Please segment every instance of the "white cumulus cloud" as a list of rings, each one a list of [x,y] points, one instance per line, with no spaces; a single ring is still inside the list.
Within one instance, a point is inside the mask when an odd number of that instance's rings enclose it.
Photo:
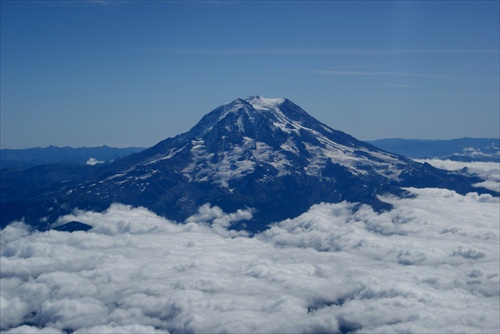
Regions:
[[[481,178],[485,181],[475,184],[476,187],[480,187],[498,192],[500,194],[500,163],[496,162],[463,162],[450,160],[430,159],[417,159],[415,160],[422,163],[426,162],[437,168],[454,171],[458,171],[466,168],[467,173]]]
[[[116,204],[103,213],[82,211],[60,218],[59,224],[75,220],[93,226],[88,232],[32,231],[20,221],[1,230],[1,272],[0,329],[7,333],[157,333],[190,332],[272,333],[323,332],[486,333],[499,332],[500,293],[499,236],[500,203],[498,197],[473,193],[461,195],[449,190],[408,188],[413,198],[380,197],[394,206],[390,211],[376,212],[370,206],[353,203],[319,204],[300,216],[277,223],[264,232],[251,236],[227,229],[231,224],[252,217],[251,209],[228,213],[206,204],[183,225],[164,219],[145,209]]]

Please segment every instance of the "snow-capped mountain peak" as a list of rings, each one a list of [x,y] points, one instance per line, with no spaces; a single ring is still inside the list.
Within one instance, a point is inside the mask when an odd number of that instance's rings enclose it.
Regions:
[[[377,149],[342,132],[334,130],[314,118],[288,99],[253,96],[244,99],[238,99],[217,108],[203,117],[201,121],[187,133],[176,138],[173,142],[166,140],[169,144],[167,149],[162,149],[148,161],[148,165],[162,163],[166,160],[177,161],[179,156],[191,157],[180,171],[185,177],[194,182],[209,182],[225,188],[232,189],[231,182],[243,179],[265,165],[270,174],[264,177],[268,179],[293,174],[324,178],[332,164],[340,166],[353,175],[368,175],[374,172],[385,179],[398,180],[399,173],[408,162],[400,157]]]
[[[266,98],[259,96],[250,96],[245,100],[249,103],[257,110],[274,110],[274,109],[279,107],[285,100],[284,98]]]
[[[218,114],[218,121],[222,120],[227,116],[233,114],[238,114],[240,118],[243,113],[253,120],[255,112],[256,113],[268,112],[273,113],[279,113],[279,108],[281,104],[286,100],[282,98],[278,98],[274,99],[257,96],[251,96],[245,99],[239,98],[216,109],[214,113]]]
[[[143,206],[171,218],[182,220],[195,213],[199,206],[209,202],[229,212],[244,207],[256,208],[255,218],[259,223],[250,229],[257,230],[272,222],[300,214],[316,203],[347,201],[368,203],[376,207],[386,205],[377,198],[378,194],[402,192],[401,187],[420,186],[446,187],[462,191],[470,191],[472,182],[394,154],[386,152],[320,122],[288,99],[252,96],[245,99],[237,99],[208,113],[188,132],[167,139],[144,151],[102,167],[93,167],[94,173],[102,173],[79,183],[64,183],[55,194],[48,194],[35,206],[31,203],[27,204],[33,212],[33,219],[40,219],[49,212],[55,216],[76,207],[104,209],[113,202]],[[14,216],[19,207],[13,204],[12,211]]]

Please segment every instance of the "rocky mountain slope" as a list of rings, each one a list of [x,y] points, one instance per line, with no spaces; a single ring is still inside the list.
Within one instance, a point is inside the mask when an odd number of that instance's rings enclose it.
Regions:
[[[381,211],[389,205],[378,200],[377,195],[388,193],[399,195],[404,193],[401,186],[454,188],[457,192],[479,191],[471,185],[479,181],[460,174],[447,172],[377,148],[321,123],[288,99],[271,99],[255,96],[222,105],[206,115],[190,131],[165,140],[148,149],[103,166],[96,166],[83,177],[65,181],[44,194],[2,204],[2,224],[23,217],[29,223],[42,229],[50,227],[57,217],[76,209],[103,210],[115,202],[146,207],[159,214],[180,221],[197,212],[198,207],[206,203],[216,205],[229,212],[242,208],[254,208],[254,219],[244,225],[232,226],[256,231],[264,229],[269,223],[298,215],[306,211],[311,205],[322,202],[350,201],[370,204]]]

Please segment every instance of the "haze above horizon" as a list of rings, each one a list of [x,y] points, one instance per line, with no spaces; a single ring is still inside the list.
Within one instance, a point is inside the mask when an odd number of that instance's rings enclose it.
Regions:
[[[323,123],[363,140],[387,138],[446,139],[469,137],[500,138],[499,38],[499,1],[420,1],[410,2],[380,1],[373,2],[315,1],[156,1],[146,2],[104,1],[1,1],[1,81],[0,148],[19,148],[57,146],[88,147],[106,145],[118,147],[151,146],[164,139],[189,130],[205,114],[222,104],[252,95],[274,98],[288,98]]]

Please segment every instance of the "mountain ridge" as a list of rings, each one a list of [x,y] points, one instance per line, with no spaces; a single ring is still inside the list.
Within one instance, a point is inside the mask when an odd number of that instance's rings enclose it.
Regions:
[[[451,139],[421,139],[387,138],[372,140],[361,140],[385,151],[416,159],[434,158],[466,161],[500,162],[499,145],[491,148],[491,144],[500,143],[500,138],[479,138],[464,137]],[[92,147],[83,147],[57,146],[51,145],[47,147],[35,147],[19,149],[0,148],[0,169],[18,167],[27,168],[39,165],[52,164],[86,164],[92,158],[107,162],[148,149],[145,147],[111,147],[107,145]],[[113,155],[109,156],[87,152],[102,149],[109,149],[114,151]],[[54,150],[65,152],[61,155],[53,156]],[[485,147],[489,148],[493,152],[480,152]]]
[[[414,139],[390,138],[368,141],[370,143],[385,150],[404,155],[415,159],[432,158],[447,159],[461,161],[467,161],[500,162],[500,138],[472,138],[465,137],[456,139],[444,140]]]
[[[376,209],[388,209],[388,204],[379,200],[378,196],[388,193],[402,195],[407,186],[450,188],[462,193],[475,190],[471,185],[480,181],[458,173],[450,173],[377,148],[320,122],[288,99],[270,99],[254,96],[244,99],[237,99],[212,110],[187,132],[162,141],[152,147],[105,165],[92,167],[92,173],[74,182],[69,181],[34,199],[2,206],[2,225],[23,213],[26,220],[41,229],[48,228],[61,215],[69,213],[76,208],[101,211],[116,202],[137,206],[143,206],[163,216],[182,222],[197,211],[200,206],[209,203],[231,213],[245,207],[255,209],[254,219],[249,223],[232,226],[237,229],[244,228],[254,231],[263,230],[272,222],[294,217],[306,211],[310,206],[323,202],[349,201],[369,204]]]
[[[38,147],[22,149],[0,149],[0,169],[15,167],[29,167],[37,165],[61,163],[69,164],[73,163],[78,164],[83,164],[88,163],[90,159],[94,159],[100,162],[108,162],[145,149],[141,147],[130,147],[118,148],[105,145],[97,147],[81,147],[75,148],[67,146],[61,147],[51,145],[47,147]]]

